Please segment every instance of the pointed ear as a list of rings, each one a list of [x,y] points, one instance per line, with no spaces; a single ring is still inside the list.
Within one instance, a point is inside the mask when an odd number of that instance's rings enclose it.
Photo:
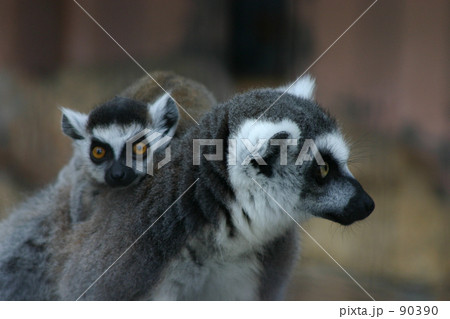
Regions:
[[[261,158],[253,158],[250,162],[251,165],[259,170],[260,172],[268,177],[272,177],[275,164],[287,165],[287,145],[297,145],[293,142],[291,134],[285,131],[282,131],[275,134],[269,139],[266,141],[265,150],[260,153]]]
[[[86,134],[86,126],[88,115],[81,113],[65,108],[61,107],[62,114],[62,130],[64,134],[76,140],[81,140],[85,138]]]
[[[148,109],[153,123],[154,129],[166,135],[170,136],[174,135],[177,127],[180,115],[179,114],[178,108],[175,102],[168,93],[166,93],[153,103],[148,103]]]
[[[277,91],[284,92],[301,98],[313,100],[314,99],[315,83],[315,79],[309,75],[306,75],[300,78],[299,78],[293,83],[276,89]]]

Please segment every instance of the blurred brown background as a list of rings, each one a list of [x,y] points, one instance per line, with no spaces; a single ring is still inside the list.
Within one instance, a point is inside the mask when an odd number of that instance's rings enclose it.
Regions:
[[[450,117],[450,2],[443,0],[381,0],[309,70],[317,79],[317,97],[319,102],[338,118],[353,146],[353,157],[350,168],[376,201],[376,210],[368,219],[350,227],[343,227],[324,220],[313,220],[304,226],[342,266],[377,300],[450,299],[450,211],[449,207]],[[236,92],[253,87],[283,84],[295,80],[373,1],[273,0],[210,1],[206,0],[105,1],[79,0],[80,4],[148,71],[160,69],[171,70],[204,83],[223,101]],[[144,73],[72,0],[1,0],[0,5],[0,218],[5,216],[13,205],[53,180],[71,154],[70,140],[61,134],[59,105],[85,112],[111,97]],[[365,300],[369,298],[307,237],[303,235],[301,259],[289,289],[289,300]]]

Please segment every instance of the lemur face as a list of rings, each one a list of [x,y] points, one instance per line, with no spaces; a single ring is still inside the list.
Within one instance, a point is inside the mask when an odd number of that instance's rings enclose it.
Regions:
[[[235,108],[242,114],[242,105],[246,104],[248,118],[242,119],[242,115],[231,113],[231,138],[237,141],[236,149],[228,151],[228,168],[231,184],[235,190],[238,201],[247,205],[246,210],[257,212],[251,217],[274,221],[274,214],[279,216],[283,223],[291,223],[290,214],[298,221],[314,216],[325,218],[344,225],[348,225],[365,218],[374,210],[374,202],[350,172],[347,165],[349,150],[335,121],[311,100],[314,83],[308,78],[303,80],[289,92],[281,97],[277,89],[257,90],[236,98],[232,103],[241,105]],[[257,119],[261,104],[270,105],[277,101],[261,118]],[[236,155],[237,159],[231,166],[231,157]]]
[[[316,160],[309,161],[304,163],[303,167],[300,167],[300,174],[305,177],[305,184],[302,188],[299,205],[299,209],[309,212],[312,215],[328,219],[343,225],[349,225],[356,221],[361,220],[369,216],[374,209],[375,205],[372,199],[364,190],[361,185],[354,177],[351,173],[347,165],[349,150],[340,132],[336,131],[319,136],[314,140],[323,160],[324,165],[319,165]]]
[[[171,137],[175,132],[179,116],[177,107],[173,100],[169,98],[168,94],[165,94],[153,103],[147,105],[138,101],[121,97],[117,97],[95,108],[87,115],[63,108],[62,128],[64,133],[73,139],[76,157],[81,161],[81,165],[94,181],[107,184],[112,187],[125,187],[131,185],[145,175],[146,169],[146,157],[150,150],[152,144],[147,141],[145,135],[131,144],[132,154],[128,154],[131,159],[131,165],[127,165],[127,141],[146,130]],[[140,170],[136,170],[136,162],[138,158],[142,166]]]

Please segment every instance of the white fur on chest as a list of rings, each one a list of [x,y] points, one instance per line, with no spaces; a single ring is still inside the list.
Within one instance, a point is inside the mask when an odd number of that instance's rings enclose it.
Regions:
[[[242,257],[234,260],[230,260],[216,256],[210,259],[204,261],[200,264],[196,263],[190,258],[187,249],[183,249],[179,257],[171,262],[164,272],[160,282],[150,295],[149,299],[156,300],[258,300],[260,264],[255,255]]]

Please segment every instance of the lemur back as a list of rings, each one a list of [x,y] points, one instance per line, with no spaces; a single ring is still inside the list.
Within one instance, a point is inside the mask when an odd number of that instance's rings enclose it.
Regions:
[[[69,213],[70,209],[69,200],[73,183],[75,182],[71,163],[65,166],[60,172],[55,182],[28,199],[15,208],[8,217],[0,223],[0,300],[53,300],[58,299],[56,284],[56,279],[49,271],[49,265],[54,251],[49,247],[49,243],[58,241],[58,235],[70,230],[71,223]]]
[[[120,93],[120,96],[126,97],[146,103],[154,102],[157,98],[163,94],[161,87],[171,95],[179,105],[180,118],[175,137],[181,137],[191,127],[200,120],[202,116],[216,104],[216,100],[212,93],[202,84],[197,82],[177,75],[171,72],[166,72],[158,71],[152,73],[152,78],[145,76]]]

